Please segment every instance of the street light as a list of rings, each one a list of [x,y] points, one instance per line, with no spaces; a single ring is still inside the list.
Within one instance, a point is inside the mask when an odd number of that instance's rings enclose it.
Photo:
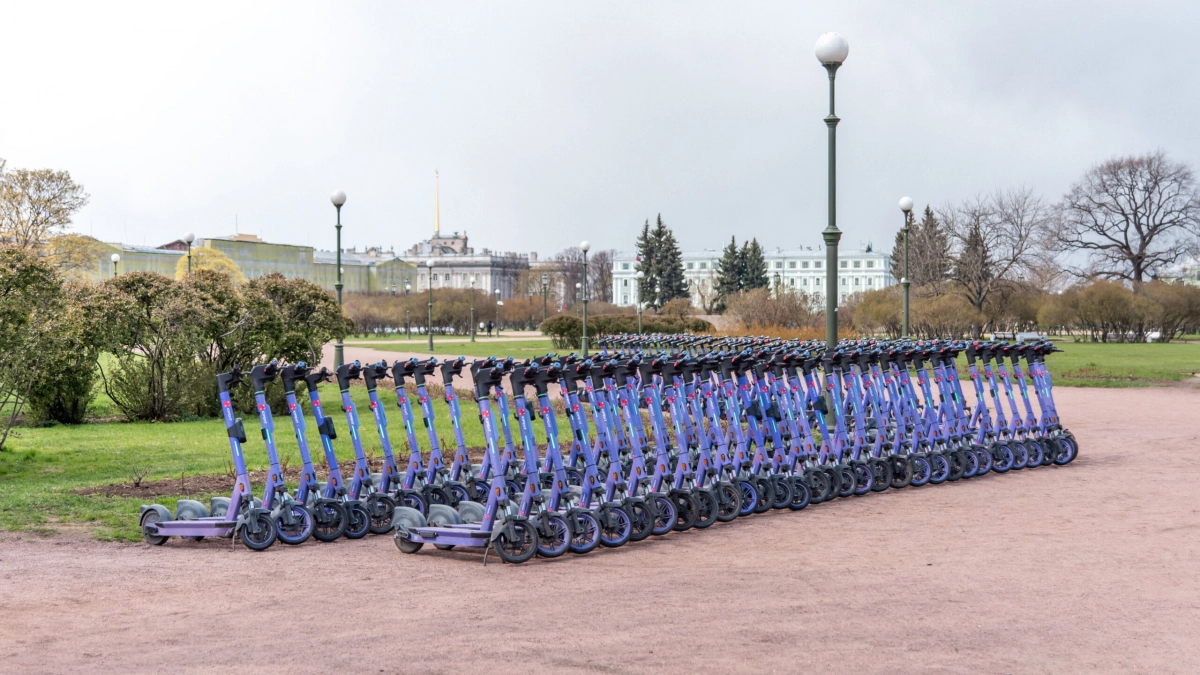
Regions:
[[[195,235],[190,232],[185,235],[184,240],[187,245],[187,259],[188,265],[187,269],[189,276],[192,271],[192,252],[191,254],[192,245],[195,239]]]
[[[120,255],[116,253],[113,253],[110,258],[113,266],[113,277],[115,278],[118,274],[117,270],[118,268],[117,266],[121,259]]]
[[[640,290],[642,282],[645,276],[645,271],[640,270],[636,273],[635,290],[635,298],[637,307],[638,325],[638,335],[642,334],[643,330],[642,325],[642,302],[640,296]]]
[[[475,281],[472,277],[470,281],[470,342],[476,342],[476,336],[475,305],[475,297],[474,293],[475,289]]]
[[[342,305],[343,273],[341,259],[341,234],[340,211],[346,200],[346,194],[339,189],[330,196],[330,201],[335,207],[337,215],[336,227],[337,239],[336,257],[337,273],[335,287],[340,312]],[[344,342],[340,337],[335,344],[335,368],[342,366],[344,362]]]
[[[582,356],[585,360],[588,356],[587,315],[587,304],[588,300],[587,283],[588,271],[587,254],[590,248],[590,244],[587,240],[580,243],[580,248],[583,254],[583,295],[582,330]]]
[[[828,131],[828,226],[822,233],[826,248],[826,300],[827,348],[831,351],[837,348],[838,337],[837,307],[838,301],[838,244],[842,235],[836,224],[836,129],[839,119],[835,114],[835,74],[848,55],[848,42],[837,33],[826,33],[817,40],[815,51],[816,56],[828,73],[829,83],[829,113],[825,120]]]
[[[902,337],[908,338],[910,331],[910,316],[909,312],[910,298],[910,285],[908,263],[908,250],[911,214],[914,204],[912,199],[906,196],[900,199],[899,206],[904,214],[904,225],[902,229],[904,253],[904,269],[901,283],[903,291],[902,316]]]
[[[411,340],[410,306],[409,295],[411,288],[411,283],[407,279],[404,283],[404,293],[406,309],[405,320],[406,336],[406,340]]]
[[[432,311],[433,303],[433,283],[433,275],[432,270],[436,262],[431,258],[426,261],[429,297],[428,304],[428,324],[427,328],[428,346],[428,351],[434,352],[433,335],[433,315]]]
[[[548,280],[548,274],[542,274],[541,279],[543,295],[543,322],[547,321],[547,316]]]
[[[503,304],[500,299],[501,291],[498,287],[494,291],[496,298],[495,327],[495,336],[499,338],[500,328],[500,308]]]

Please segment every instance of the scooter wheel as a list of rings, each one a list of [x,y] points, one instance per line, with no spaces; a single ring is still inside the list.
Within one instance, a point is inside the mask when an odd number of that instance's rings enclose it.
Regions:
[[[790,507],[792,503],[795,492],[794,484],[798,479],[792,477],[780,476],[776,476],[772,482],[772,496],[771,507],[775,509],[781,509]]]
[[[600,544],[601,530],[599,522],[594,513],[587,511],[580,511],[574,517],[574,526],[570,542],[569,550],[573,553],[584,554],[593,550]]]
[[[873,483],[871,487],[872,491],[879,492],[885,490],[892,485],[893,471],[890,461],[880,458],[875,458],[868,461],[873,475]]]
[[[624,507],[630,518],[630,530],[629,541],[642,541],[651,535],[654,524],[654,514],[651,508],[644,502],[630,502],[628,506]]]
[[[754,509],[754,513],[763,513],[771,509],[774,502],[774,498],[771,481],[764,478],[760,477],[753,480],[752,483],[756,492],[756,503]]]
[[[696,526],[696,522],[698,517],[698,506],[696,498],[693,494],[680,492],[672,495],[672,503],[675,509],[676,519],[672,529],[676,531],[685,531]]]
[[[370,519],[369,531],[373,534],[388,534],[392,528],[392,521],[396,505],[395,501],[389,496],[382,494],[373,494],[368,498],[367,505],[368,512],[371,514]]]
[[[475,523],[482,522],[485,512],[483,505],[473,501],[461,501],[458,506],[458,511],[463,523]]]
[[[142,514],[139,525],[143,530],[143,538],[146,543],[157,546],[164,544],[168,538],[167,536],[160,536],[145,534],[145,525],[158,523],[162,521],[161,515],[156,508],[149,508]]]
[[[814,469],[807,469],[803,478],[809,489],[810,495],[810,503],[815,504],[822,503],[833,496],[832,486],[827,473],[823,471]]]
[[[448,527],[455,525],[462,524],[463,521],[458,511],[451,507],[443,504],[432,504],[427,518],[427,525],[435,527]],[[435,544],[435,548],[442,550],[449,550],[453,549],[454,545],[447,545]]]
[[[1064,465],[1068,464],[1074,460],[1078,454],[1078,445],[1073,435],[1069,432],[1065,432],[1062,436],[1057,439],[1059,450],[1059,454],[1054,458],[1054,463],[1060,465]]]
[[[629,541],[632,530],[632,524],[630,515],[622,507],[614,505],[606,505],[601,508],[599,519],[601,526],[601,533],[600,542],[604,547],[613,548],[623,545]]]
[[[454,499],[449,492],[443,486],[431,486],[429,489],[429,500],[431,504],[440,504],[453,506]]]
[[[457,507],[461,503],[471,501],[466,487],[460,484],[451,485],[447,491],[451,499],[449,505]]]
[[[267,549],[276,541],[277,535],[275,523],[268,513],[260,512],[254,516],[254,523],[256,531],[252,531],[249,523],[243,525],[238,532],[239,538],[246,547],[254,551],[261,551]]]
[[[979,473],[979,466],[978,457],[969,449],[962,449],[954,451],[962,457],[964,470],[962,478],[969,478],[973,477]]]
[[[931,471],[929,482],[936,485],[943,483],[948,479],[951,473],[951,462],[942,452],[933,452],[928,455]]]
[[[428,514],[428,506],[424,499],[419,495],[413,492],[402,493],[400,500],[400,506],[411,508],[424,514]]]
[[[739,491],[741,499],[741,504],[737,515],[745,517],[757,511],[759,499],[759,492],[750,481],[738,481],[736,486]]]
[[[787,506],[794,511],[803,510],[811,501],[811,493],[808,486],[805,482],[802,477],[797,476],[790,481],[780,481],[780,485],[786,485],[790,492],[790,500]]]
[[[678,521],[677,509],[674,502],[668,496],[655,496],[651,504],[654,512],[653,525],[651,533],[656,536],[661,536],[666,534],[672,530]]]
[[[871,467],[867,462],[857,461],[852,463],[852,469],[854,474],[855,484],[853,493],[857,496],[861,496],[870,492],[874,484],[874,475]]]
[[[913,468],[908,458],[903,456],[893,456],[888,460],[892,470],[892,478],[890,482],[891,487],[897,489],[903,488],[908,486],[912,483],[913,475]]]
[[[565,518],[559,515],[549,515],[545,521],[545,527],[539,532],[537,548],[537,555],[546,558],[555,558],[564,554],[572,542],[572,538],[569,526]]]
[[[931,481],[933,473],[932,463],[926,454],[908,456],[908,461],[912,469],[912,478],[910,484],[917,487],[923,486],[927,484]]]
[[[1029,440],[1025,443],[1028,453],[1028,459],[1026,467],[1031,468],[1043,465],[1045,457],[1045,449],[1040,441]]]
[[[963,477],[966,469],[965,457],[961,451],[954,450],[944,452],[944,454],[950,464],[951,470],[947,480],[955,481]]]
[[[994,466],[994,461],[992,455],[982,445],[974,445],[969,451],[974,453],[978,459],[979,467],[976,475],[980,475],[988,473]]]
[[[275,524],[279,541],[289,545],[298,545],[308,540],[313,533],[314,525],[312,514],[303,505],[295,504],[290,508],[291,523],[286,522],[282,516],[275,519]]]
[[[857,480],[853,468],[847,465],[838,465],[837,470],[839,485],[838,496],[845,498],[853,495],[857,486]]]
[[[335,501],[324,501],[316,504],[313,509],[314,523],[313,537],[322,542],[331,542],[341,537],[347,528],[349,517],[344,505]]]
[[[354,504],[348,507],[348,524],[344,533],[346,538],[354,540],[363,538],[369,532],[371,524],[371,519],[370,514],[362,504]]]
[[[1010,446],[1013,452],[1014,460],[1011,468],[1017,470],[1023,469],[1029,464],[1029,449],[1025,442],[1012,442]]]
[[[1006,444],[995,444],[991,450],[990,454],[993,460],[992,468],[995,472],[1003,474],[1014,468],[1015,457],[1013,448]]]
[[[501,532],[492,543],[494,550],[504,562],[517,564],[528,561],[537,551],[539,538],[536,529],[528,521],[520,521],[511,524],[513,535]]]
[[[711,490],[698,490],[692,494],[696,504],[696,519],[694,525],[697,529],[703,529],[708,527],[715,523],[718,519],[719,507],[717,499]]]
[[[407,554],[413,554],[419,551],[423,546],[423,542],[416,542],[411,539],[409,534],[413,528],[423,527],[427,525],[427,521],[422,513],[411,508],[402,506],[397,508],[394,515],[394,542],[399,550]]]
[[[736,518],[741,510],[741,493],[736,487],[729,483],[720,483],[715,490],[715,495],[718,506],[716,520],[720,522],[729,522]]]

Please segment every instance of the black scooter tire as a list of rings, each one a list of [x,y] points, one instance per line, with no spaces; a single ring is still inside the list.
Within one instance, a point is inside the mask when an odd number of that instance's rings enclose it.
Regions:
[[[347,509],[349,517],[348,524],[344,534],[346,538],[353,540],[361,539],[370,531],[371,521],[370,515],[366,508],[361,504],[353,504]]]
[[[757,494],[757,500],[752,513],[759,514],[764,513],[772,509],[774,503],[773,486],[772,482],[765,478],[760,477],[753,480],[753,485]]]
[[[670,498],[675,506],[676,514],[676,521],[672,529],[675,531],[685,531],[696,526],[696,522],[698,517],[698,505],[694,494],[680,492],[673,494]]]
[[[899,489],[909,486],[911,484],[913,476],[913,468],[908,458],[903,456],[893,456],[889,458],[892,470],[892,478],[890,482],[892,488]]]
[[[775,509],[780,509],[787,508],[792,504],[794,493],[794,483],[798,480],[794,477],[780,476],[774,476],[772,480],[772,498],[771,506]]]
[[[258,532],[251,532],[249,526],[243,525],[238,531],[239,538],[246,547],[256,552],[265,550],[275,543],[277,536],[275,523],[268,513],[263,512],[255,515]]]
[[[791,499],[787,506],[790,510],[798,511],[807,507],[811,501],[811,492],[802,477],[797,476],[790,481],[788,487],[791,492]]]
[[[880,458],[875,458],[868,461],[873,474],[873,483],[871,487],[872,491],[879,492],[883,491],[891,487],[893,476],[893,469],[891,464],[888,460]]]
[[[334,541],[343,536],[349,520],[349,516],[345,507],[342,503],[333,501],[315,503],[312,509],[315,523],[312,537],[319,541],[326,543]]]
[[[711,490],[698,490],[691,495],[694,499],[696,503],[696,518],[693,526],[698,529],[703,529],[709,527],[717,522],[718,506],[718,502]]]

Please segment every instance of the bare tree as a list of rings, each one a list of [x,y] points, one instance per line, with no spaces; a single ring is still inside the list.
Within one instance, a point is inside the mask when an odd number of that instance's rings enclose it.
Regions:
[[[64,235],[74,213],[86,205],[89,197],[80,185],[75,183],[68,172],[45,169],[34,170],[18,169],[6,172],[4,160],[0,160],[0,242],[28,251],[43,258],[54,257],[60,248],[77,249],[73,242],[64,242],[65,247],[55,247],[50,245],[52,239]],[[67,259],[74,263],[77,256],[67,255]]]
[[[1197,249],[1197,236],[1200,232],[1200,196],[1191,167],[1184,162],[1172,162],[1161,150],[1151,154],[1114,158],[1091,168],[1063,198],[1056,238],[1061,250],[1086,253],[1086,265],[1072,269],[1073,274],[1141,282],[1158,267],[1174,264]]]
[[[577,247],[568,247],[554,256],[554,260],[558,268],[558,272],[562,285],[561,292],[565,305],[570,306],[579,301],[575,284],[583,281],[583,258],[582,251]]]
[[[612,273],[613,261],[617,251],[611,249],[590,252],[588,258],[588,285],[589,301],[613,302],[613,296],[612,292],[613,282]]]
[[[1039,247],[1051,225],[1051,209],[1029,188],[1001,191],[944,209],[938,213],[953,240],[953,266],[951,276],[962,296],[977,310],[984,311],[989,302],[1001,299],[1004,291],[1025,282],[1038,259]]]

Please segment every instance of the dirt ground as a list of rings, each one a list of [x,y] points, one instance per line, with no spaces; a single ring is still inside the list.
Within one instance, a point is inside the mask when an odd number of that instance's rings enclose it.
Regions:
[[[1172,387],[1134,390],[1057,389],[1060,410],[1081,443],[1076,463],[835,501],[797,513],[777,512],[610,550],[514,566],[473,554],[426,549],[411,557],[398,552],[389,537],[271,549],[258,555],[226,541],[172,542],[160,547],[98,543],[83,535],[0,535],[0,672],[249,672],[281,667],[291,672],[607,672],[890,672],[1042,673],[1047,672],[1200,673],[1200,516],[1200,390]]]

